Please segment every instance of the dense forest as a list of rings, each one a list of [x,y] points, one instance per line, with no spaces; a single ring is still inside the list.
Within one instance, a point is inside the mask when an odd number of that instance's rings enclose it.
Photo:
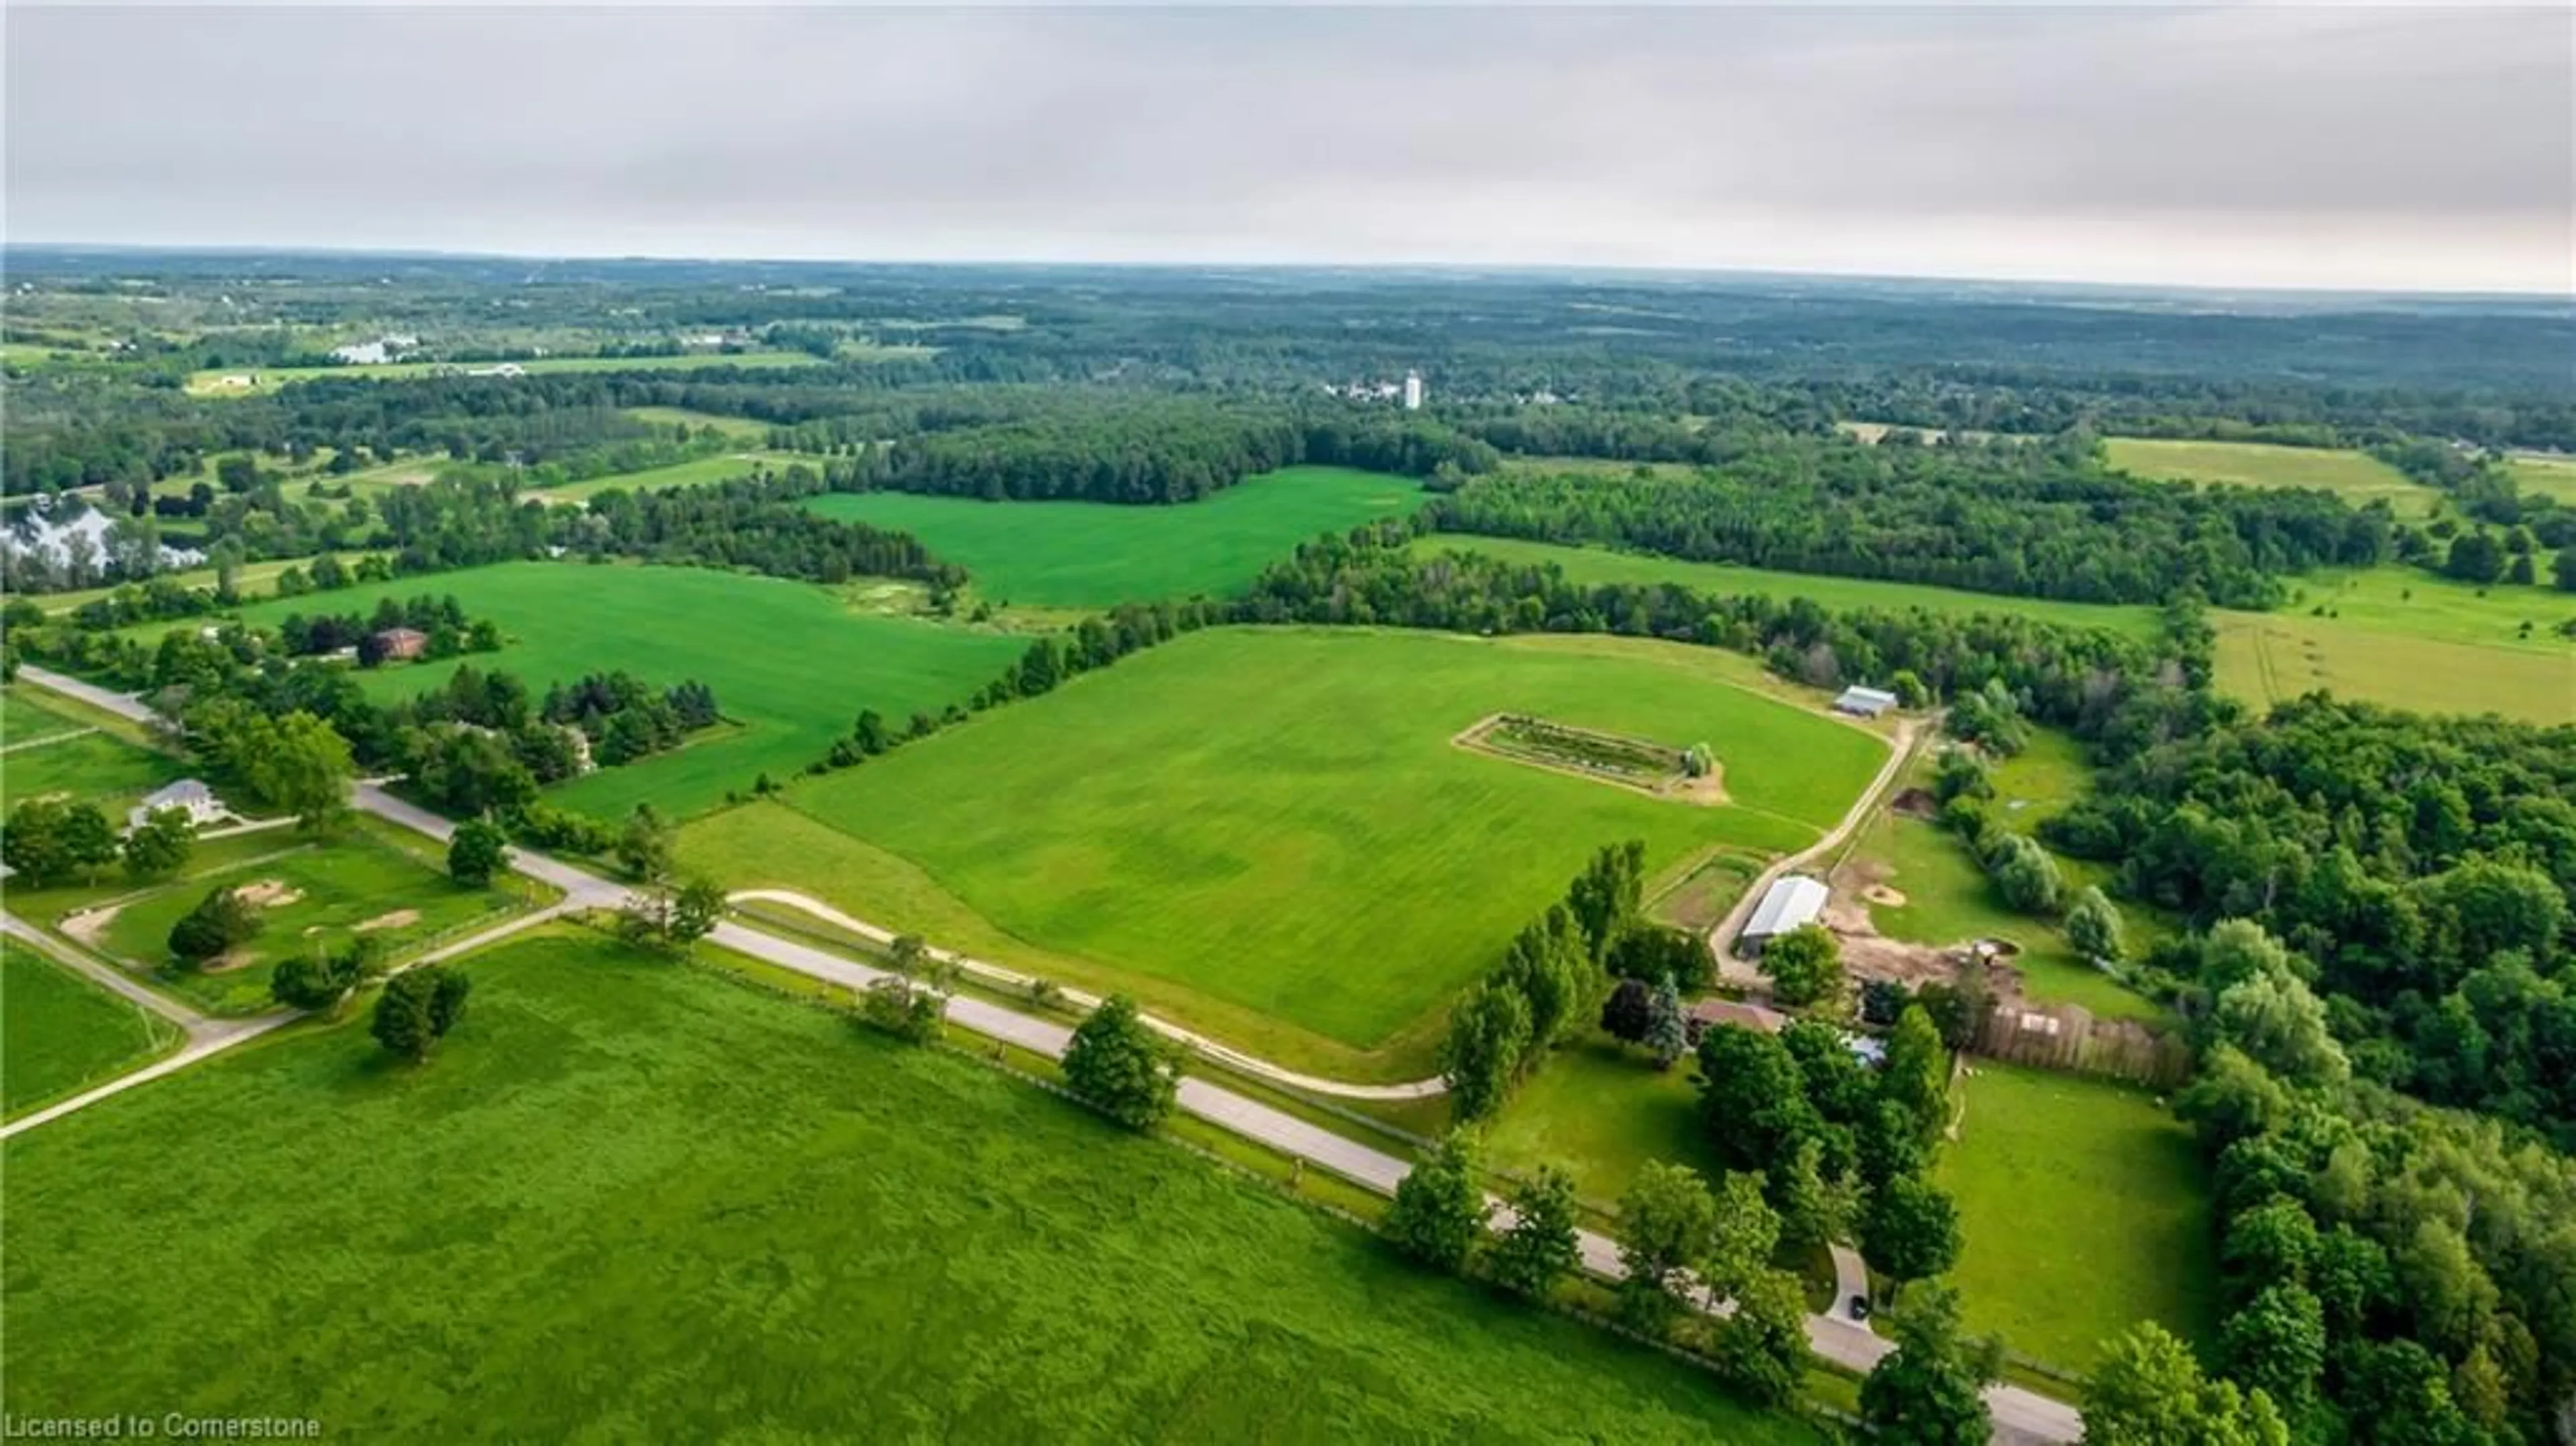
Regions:
[[[1659,471],[1620,475],[1512,471],[1470,481],[1427,509],[1436,529],[1574,543],[1605,543],[1683,558],[2094,602],[2161,602],[2190,591],[2221,605],[2265,609],[2287,595],[2279,576],[2325,565],[2367,565],[2391,555],[2392,519],[2385,510],[2355,510],[2320,492],[2209,488],[2138,480],[2102,470],[2082,443],[1948,447],[1871,446],[1771,432],[1729,433],[1724,460],[1685,476]]]

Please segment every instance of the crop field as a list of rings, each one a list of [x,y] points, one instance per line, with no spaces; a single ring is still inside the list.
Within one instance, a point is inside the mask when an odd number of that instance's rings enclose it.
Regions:
[[[1255,477],[1200,501],[1171,506],[1132,506],[1074,501],[1004,502],[892,492],[830,495],[808,504],[823,515],[912,532],[940,557],[968,568],[976,596],[999,605],[1096,608],[1124,601],[1230,594],[1308,538],[1409,512],[1422,494],[1410,479],[1340,468],[1296,467]]]
[[[13,940],[0,941],[0,1117],[16,1117],[166,1053],[178,1043],[177,1029]]]
[[[2257,443],[2112,437],[2103,442],[2108,465],[2139,477],[2268,488],[2322,489],[2333,492],[2354,507],[2385,499],[2401,517],[2424,517],[2437,509],[2443,494],[2358,451],[2296,447]]]
[[[247,599],[273,594],[275,579],[289,568],[308,568],[311,558],[289,558],[246,563],[236,571],[236,585]],[[110,596],[116,589],[111,586],[29,596],[51,614],[71,611],[90,601]],[[171,581],[187,588],[213,588],[218,581],[216,568],[207,567],[164,574]],[[358,559],[375,554],[364,551],[338,553],[343,562],[353,565]]]
[[[831,1440],[880,1434],[952,1442],[1098,1441],[1812,1443],[1807,1427],[1737,1407],[1702,1373],[1583,1325],[1413,1267],[1364,1233],[962,1058],[888,1043],[818,1011],[566,933],[510,944],[467,964],[476,987],[463,1022],[426,1067],[397,1067],[354,1025],[237,1053],[0,1146],[11,1207],[0,1403],[11,1415],[110,1415],[142,1402],[197,1418],[298,1413],[354,1440]]]
[[[268,984],[277,962],[300,951],[330,952],[345,947],[358,932],[370,933],[397,960],[429,940],[487,918],[495,922],[525,902],[518,894],[459,886],[429,861],[363,828],[325,844],[298,844],[287,831],[266,835],[274,852],[239,862],[218,872],[199,871],[116,908],[111,916],[82,927],[107,953],[156,973],[157,982],[207,1011],[222,1014],[257,1013],[271,1007]],[[171,958],[167,942],[172,926],[217,888],[235,890],[254,903],[263,928],[249,943],[203,972],[188,970]]]
[[[2196,1345],[2215,1340],[2218,1312],[2210,1187],[2191,1132],[2144,1091],[2080,1077],[1978,1061],[1965,1083],[1965,1114],[1956,1140],[1943,1146],[1934,1177],[1959,1205],[1963,1251],[1953,1273],[1971,1329],[2001,1332],[2012,1349],[2070,1372],[2090,1371],[2100,1345],[2140,1320],[2154,1319]]]
[[[792,581],[703,569],[527,562],[359,586],[315,598],[274,600],[244,610],[248,620],[271,625],[293,610],[367,611],[380,596],[455,593],[471,616],[494,618],[511,641],[502,651],[465,658],[465,665],[515,672],[540,696],[550,684],[601,670],[624,669],[660,687],[695,678],[713,687],[724,715],[746,726],[632,764],[599,770],[552,791],[555,803],[617,818],[646,800],[679,817],[718,805],[729,791],[748,791],[761,772],[783,781],[825,753],[865,707],[897,721],[963,701],[1026,649],[1026,639],[909,619],[856,615],[826,589]],[[364,686],[381,701],[443,685],[453,668],[443,663],[367,673]]]
[[[371,366],[255,367],[214,368],[190,375],[185,391],[198,396],[241,396],[272,391],[291,383],[325,378],[400,379],[477,369],[498,363],[397,362]],[[821,359],[802,351],[769,351],[742,354],[700,353],[642,357],[548,357],[514,363],[529,373],[564,372],[696,370],[723,367],[773,369],[821,365]],[[226,385],[230,377],[252,378],[248,386]],[[888,348],[888,355],[906,355],[909,349]]]
[[[1808,599],[1833,610],[1921,608],[1942,614],[2008,613],[2071,626],[2099,627],[2138,637],[2152,636],[2158,624],[2153,607],[2094,604],[1988,594],[1912,583],[1815,575],[1503,538],[1444,533],[1416,539],[1411,545],[1417,556],[1429,557],[1452,551],[1481,553],[1515,564],[1554,563],[1576,584],[1675,584],[1712,594]]]
[[[2224,690],[2262,705],[2323,688],[2342,696],[2427,711],[2498,713],[2541,723],[2576,721],[2576,643],[2555,630],[2576,614],[2576,596],[2541,587],[2503,584],[2483,589],[2416,569],[2388,566],[2368,570],[2322,573],[2300,580],[2293,604],[2276,613],[2216,612],[2218,683]]]
[[[1626,786],[1659,793],[1685,781],[1685,751],[1673,746],[1516,715],[1504,715],[1461,735],[1461,745],[1539,766],[1572,770]]]
[[[801,460],[793,454],[753,451],[691,460],[640,471],[601,476],[528,492],[528,497],[554,503],[585,501],[602,492],[614,489],[637,492],[676,487],[702,486],[746,476],[763,469]]]
[[[2522,491],[2546,496],[2565,503],[2576,504],[2576,456],[2525,453],[2512,455],[2506,459],[2505,466]]]
[[[1352,1068],[1423,1070],[1443,1000],[1497,957],[1512,932],[1554,900],[1597,846],[1640,837],[1658,874],[1721,845],[1772,853],[1807,843],[1842,814],[1886,754],[1873,736],[1730,682],[1742,660],[1701,648],[1607,639],[1479,640],[1440,635],[1327,630],[1222,629],[1188,636],[858,767],[790,788],[788,804],[901,860],[1005,935],[1096,964],[1099,973],[1191,1018],[1205,999],[1302,1028],[1308,1054]],[[1496,711],[1526,711],[1578,726],[1711,743],[1733,802],[1716,808],[1651,797],[1453,747],[1458,731]],[[852,913],[942,938],[935,920],[908,912],[912,890],[842,902]],[[785,858],[770,877],[723,876],[821,891],[839,880]]]
[[[711,428],[721,435],[756,444],[762,441],[770,431],[769,424],[752,418],[729,416],[672,407],[636,407],[626,409],[626,414],[640,421],[663,426],[685,425],[695,432]]]

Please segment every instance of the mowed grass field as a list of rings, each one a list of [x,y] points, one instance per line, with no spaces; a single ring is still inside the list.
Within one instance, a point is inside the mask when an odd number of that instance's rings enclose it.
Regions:
[[[2215,612],[2219,687],[2262,706],[2323,688],[2341,696],[2426,711],[2502,714],[2540,723],[2576,722],[2576,643],[2555,630],[2576,613],[2576,596],[2537,586],[2498,585],[2484,589],[2412,568],[2386,566],[2375,569],[2319,573],[2297,581],[2294,602],[2275,613]]]
[[[359,932],[371,935],[393,961],[476,923],[495,923],[526,905],[523,894],[462,886],[444,874],[433,851],[408,849],[374,826],[358,826],[341,838],[322,843],[299,842],[289,831],[264,835],[274,851],[216,870],[201,870],[119,907],[100,932],[107,953],[157,973],[156,983],[212,1014],[254,1014],[273,1008],[268,985],[277,963],[298,953],[342,950]],[[183,968],[168,951],[170,929],[215,889],[242,889],[266,885],[275,901],[257,906],[262,931],[214,968],[201,972]]]
[[[527,497],[553,503],[584,501],[611,488],[634,492],[707,485],[747,476],[766,468],[774,469],[801,460],[793,454],[753,451],[692,460],[634,472],[607,475],[528,492]]]
[[[737,417],[673,407],[635,407],[625,409],[626,414],[637,420],[663,426],[686,425],[693,433],[711,428],[723,436],[758,444],[770,431],[770,424],[751,418]]]
[[[1607,550],[1462,534],[1438,534],[1417,539],[1410,545],[1417,556],[1432,557],[1451,551],[1474,552],[1520,565],[1555,564],[1576,584],[1678,585],[1712,594],[1808,599],[1833,610],[1920,608],[1942,614],[2008,613],[2071,626],[2098,627],[2137,637],[2154,635],[2158,612],[2147,606],[2106,605],[1987,594],[1920,584],[1806,574]]]
[[[2311,488],[2332,491],[2354,507],[2385,499],[2402,518],[2428,516],[2442,500],[2441,493],[2358,451],[2240,442],[2110,437],[2102,441],[2108,465],[2139,477],[2268,488]]]
[[[1627,1049],[1601,1030],[1586,1030],[1558,1049],[1521,1085],[1486,1132],[1487,1159],[1495,1166],[1524,1173],[1552,1163],[1570,1172],[1583,1201],[1613,1212],[1643,1166],[1657,1162],[1686,1165],[1716,1180],[1722,1173],[1699,1113],[1693,1060],[1686,1056],[1669,1070],[1657,1071],[1643,1052]]]
[[[1548,906],[1599,845],[1643,838],[1657,874],[1724,844],[1774,853],[1808,843],[1840,816],[1886,756],[1882,740],[1732,682],[1751,663],[1709,650],[1615,639],[1478,640],[1447,635],[1340,630],[1221,629],[1185,637],[850,770],[794,786],[790,806],[899,859],[1005,935],[1091,962],[1188,1018],[1203,998],[1312,1032],[1341,1067],[1424,1070],[1442,1002],[1495,960],[1513,932]],[[1702,807],[1462,749],[1452,736],[1502,710],[1715,750],[1732,804]],[[835,900],[860,916],[942,937],[900,897]],[[841,881],[792,859],[770,859],[771,877],[724,876],[822,891]]]
[[[1406,478],[1333,467],[1295,467],[1251,478],[1203,500],[1176,506],[1128,506],[1082,502],[1003,502],[891,492],[829,495],[807,505],[826,516],[912,532],[940,557],[967,567],[976,596],[999,605],[1100,608],[1122,601],[1228,594],[1248,584],[1266,564],[1285,557],[1308,538],[1409,512],[1421,498],[1420,486]]]
[[[274,600],[243,610],[250,621],[272,625],[291,611],[370,611],[378,597],[455,593],[470,615],[495,619],[511,640],[504,650],[463,659],[465,665],[513,672],[541,696],[549,686],[599,670],[624,669],[660,687],[695,678],[713,687],[724,715],[746,726],[637,763],[602,769],[553,790],[554,802],[615,819],[645,800],[669,815],[684,816],[720,804],[729,790],[747,792],[763,771],[781,783],[823,754],[863,708],[875,708],[897,722],[964,700],[1027,649],[1023,638],[910,619],[856,615],[827,589],[797,582],[705,569],[525,562],[362,586],[314,598]],[[369,694],[385,700],[444,685],[457,664],[438,663],[363,674]]]
[[[236,367],[209,369],[192,374],[185,385],[188,394],[213,397],[250,395],[275,390],[291,383],[325,378],[400,379],[432,375],[445,371],[463,372],[499,364],[489,363],[395,362],[372,366]],[[683,371],[725,367],[769,369],[817,366],[822,359],[801,351],[768,351],[733,354],[698,352],[667,356],[633,357],[558,357],[538,358],[514,363],[528,373],[618,371]],[[885,348],[887,355],[922,354],[919,348]],[[229,377],[253,377],[252,386],[226,386]]]
[[[1953,1272],[1971,1329],[2001,1331],[2012,1349],[2066,1371],[2089,1372],[2102,1344],[2140,1320],[2154,1319],[2196,1345],[2213,1343],[2219,1316],[2209,1183],[2191,1132],[2146,1092],[2087,1078],[1977,1061],[1964,1084],[1965,1110],[1957,1139],[1942,1146],[1934,1177],[1958,1204],[1964,1250]]]
[[[425,1068],[396,1066],[353,1024],[243,1051],[0,1146],[11,1191],[0,1402],[13,1416],[177,1411],[192,1417],[298,1415],[350,1440],[1140,1442],[1810,1443],[1809,1428],[1735,1407],[1707,1375],[1584,1325],[1411,1266],[1364,1233],[973,1062],[872,1037],[833,1016],[575,934],[517,942],[466,963],[475,986],[466,1017]]]
[[[0,941],[0,1117],[17,1117],[162,1055],[179,1043],[176,1028],[14,940]]]
[[[83,731],[91,726],[86,720],[55,709],[33,685],[18,681],[0,692],[0,722],[5,722],[8,751],[0,754],[0,809],[28,799],[50,796],[98,804],[120,828],[127,809],[153,790],[184,775],[186,767],[174,757],[142,748],[109,731]]]

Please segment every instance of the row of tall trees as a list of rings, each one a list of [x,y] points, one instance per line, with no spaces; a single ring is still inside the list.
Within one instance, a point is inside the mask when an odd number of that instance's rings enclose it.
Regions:
[[[1523,928],[1496,967],[1476,983],[1453,1009],[1440,1060],[1457,1118],[1472,1122],[1497,1110],[1515,1084],[1541,1065],[1556,1042],[1593,1021],[1610,978],[1606,968],[1614,943],[1638,915],[1644,877],[1642,840],[1601,848],[1569,887],[1566,899]]]

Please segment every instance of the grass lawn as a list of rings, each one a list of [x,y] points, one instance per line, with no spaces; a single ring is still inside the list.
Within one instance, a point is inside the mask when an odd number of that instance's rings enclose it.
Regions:
[[[1969,1326],[2003,1333],[2012,1349],[2067,1371],[2089,1371],[2099,1345],[2142,1319],[2154,1319],[2195,1344],[2214,1340],[2218,1313],[2209,1185],[2191,1133],[2145,1092],[2097,1080],[1978,1061],[1965,1085],[1966,1110],[1957,1141],[1943,1145],[1934,1178],[1958,1202],[1964,1247],[1952,1278],[1961,1291]]]
[[[2491,711],[2542,723],[2576,721],[2576,644],[2554,630],[2576,614],[2576,596],[2537,586],[2498,585],[2483,589],[2413,568],[2390,565],[2374,569],[2318,573],[2298,581],[2293,603],[2278,613],[2213,613],[2218,636],[2217,679],[2222,689],[2263,706],[2322,688],[2349,697],[2420,710],[2473,713]]]
[[[0,942],[0,1117],[17,1117],[164,1054],[179,1042],[176,1028],[15,941]]]
[[[912,532],[940,557],[967,567],[977,596],[998,604],[1100,608],[1122,601],[1232,593],[1306,539],[1411,511],[1422,495],[1416,482],[1399,477],[1332,467],[1295,467],[1253,478],[1197,502],[1167,506],[1132,506],[1083,502],[1004,502],[892,492],[830,495],[807,504],[824,515]]]
[[[275,579],[290,568],[309,568],[312,558],[299,557],[245,563],[236,573],[236,585],[245,598],[255,598],[272,594]],[[29,595],[50,613],[67,613],[90,601],[110,596],[116,589],[113,585],[73,591]],[[212,589],[217,583],[217,571],[210,567],[164,574],[173,582],[183,587]],[[338,553],[343,562],[353,567],[359,559],[376,554],[361,550]],[[301,501],[301,482],[297,483],[294,500]]]
[[[121,828],[126,810],[149,792],[187,773],[184,763],[174,757],[138,746],[110,732],[97,730],[16,749],[0,756],[0,808],[25,800],[54,794],[97,803]],[[5,717],[8,737],[15,742],[24,726],[28,739],[70,734],[90,724],[57,711],[27,683],[14,683],[8,687]]]
[[[1721,845],[1772,853],[1807,843],[1840,816],[1883,759],[1883,744],[1861,731],[1730,682],[1749,661],[1680,645],[1604,639],[1481,640],[1436,634],[1326,630],[1223,629],[1193,634],[848,771],[791,787],[788,804],[905,862],[916,885],[934,888],[1010,936],[1168,986],[1156,999],[1184,1014],[1203,995],[1425,1073],[1441,1002],[1496,958],[1512,932],[1554,900],[1599,845],[1640,837],[1658,873]],[[1713,745],[1734,804],[1706,808],[1457,748],[1453,735],[1500,710],[1652,738]],[[861,916],[943,938],[937,919],[905,913],[912,891],[844,903]],[[822,892],[836,869],[766,858],[774,881]]]
[[[1743,895],[1768,861],[1749,853],[1723,852],[1711,856],[1693,872],[1673,883],[1666,891],[1645,900],[1645,914],[1670,925],[1694,932],[1704,932],[1715,927]]]
[[[368,611],[381,596],[454,593],[472,616],[494,618],[512,641],[500,652],[466,658],[468,666],[513,672],[537,693],[595,670],[623,669],[665,688],[692,677],[713,687],[724,715],[747,726],[624,767],[605,768],[553,790],[553,802],[615,819],[647,799],[667,814],[684,816],[718,805],[729,791],[748,792],[759,773],[783,781],[825,753],[865,707],[897,720],[964,700],[1026,650],[1026,639],[913,619],[857,615],[827,589],[798,582],[704,569],[524,562],[354,587],[328,596],[332,611]],[[362,677],[370,696],[383,700],[443,685],[453,670],[444,664],[376,671]],[[314,607],[311,598],[267,602],[244,610],[247,620],[272,626],[288,612]]]
[[[757,451],[701,458],[640,471],[595,477],[529,492],[526,496],[552,503],[584,501],[601,492],[616,489],[637,492],[667,488],[701,486],[748,476],[766,467],[774,468],[803,459],[794,454]]]
[[[107,953],[158,970],[156,982],[211,1013],[253,1014],[272,1007],[267,986],[277,962],[301,950],[329,951],[344,947],[363,924],[385,945],[388,959],[398,959],[443,935],[486,919],[495,922],[526,904],[523,894],[458,885],[424,857],[408,851],[366,826],[328,843],[300,842],[287,830],[264,835],[272,851],[212,872],[201,870],[118,908],[101,936]],[[285,901],[260,907],[263,930],[220,969],[201,973],[181,968],[171,959],[166,942],[172,926],[214,889],[262,886],[282,887]]]
[[[1417,556],[1436,556],[1447,551],[1471,551],[1518,564],[1555,563],[1576,584],[1676,584],[1711,594],[1810,599],[1829,609],[1924,609],[1943,614],[2008,613],[2071,626],[2099,627],[2138,637],[2152,636],[2157,626],[2156,610],[2145,606],[2109,605],[1996,595],[1912,583],[1806,574],[1512,539],[1445,533],[1416,539],[1411,545]]]
[[[1641,1052],[1627,1049],[1596,1029],[1557,1049],[1519,1088],[1486,1133],[1489,1163],[1526,1174],[1547,1163],[1563,1167],[1573,1176],[1584,1202],[1612,1212],[1642,1167],[1651,1162],[1681,1163],[1715,1179],[1722,1169],[1708,1147],[1693,1083],[1697,1068],[1687,1056],[1668,1071],[1657,1071]]]
[[[2527,453],[2512,455],[2506,459],[2505,466],[2523,492],[2539,494],[2565,503],[2576,504],[2576,456]]]
[[[190,375],[185,391],[196,396],[243,396],[272,391],[291,383],[331,377],[385,380],[426,376],[445,371],[462,372],[498,364],[492,363],[397,362],[371,366],[235,367],[208,369]],[[547,357],[514,363],[528,373],[561,372],[692,370],[725,367],[772,369],[821,365],[821,359],[802,351],[771,351],[734,354],[698,352],[666,356],[630,357]],[[227,377],[253,377],[252,386],[227,386]],[[888,348],[882,351],[889,356],[904,354],[904,349]]]
[[[31,685],[8,684],[0,687],[0,746],[13,746],[71,734],[89,725],[55,712],[41,701]]]
[[[2112,437],[2102,442],[2109,466],[2140,477],[2269,488],[2323,489],[2335,493],[2355,507],[2386,499],[2401,517],[2422,517],[2434,512],[2444,495],[2359,451],[2297,447],[2258,443]]]
[[[966,1060],[882,1041],[826,1014],[572,934],[511,944],[467,965],[476,985],[467,1017],[425,1068],[393,1066],[357,1026],[301,1035],[240,1053],[0,1146],[12,1205],[1,1404],[12,1414],[101,1415],[142,1403],[195,1416],[293,1414],[362,1440],[928,1440],[961,1442],[1811,1442],[1807,1427],[1735,1407],[1704,1374],[1565,1318],[1508,1306],[1480,1289],[1411,1267],[1361,1232]]]

